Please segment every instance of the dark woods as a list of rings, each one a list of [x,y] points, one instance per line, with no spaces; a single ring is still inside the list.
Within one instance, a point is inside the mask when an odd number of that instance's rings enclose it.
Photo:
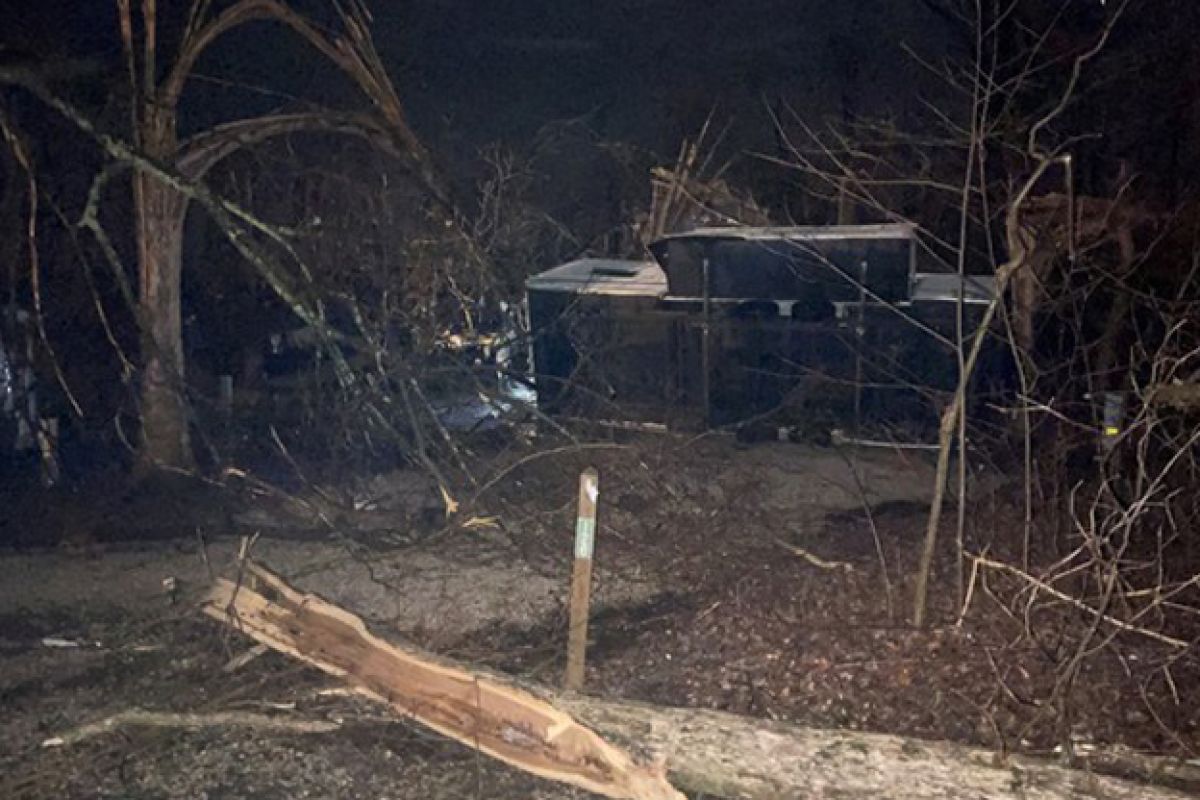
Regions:
[[[1131,633],[1156,644],[1155,668],[1166,671],[1195,635],[1200,414],[1200,118],[1199,8],[1185,0],[1080,1],[932,0],[910,4],[839,4],[834,15],[771,2],[741,25],[722,10],[706,21],[686,3],[625,17],[578,10],[583,37],[560,35],[559,26],[418,2],[385,8],[258,1],[182,4],[88,4],[60,33],[31,21],[0,53],[0,247],[6,468],[15,478],[82,484],[98,469],[183,473],[281,491],[404,466],[422,472],[439,505],[430,529],[470,514],[472,501],[529,454],[614,437],[591,424],[611,417],[630,374],[604,375],[606,336],[572,343],[600,405],[581,421],[536,403],[538,332],[525,307],[528,278],[579,257],[648,262],[661,238],[706,226],[908,225],[916,237],[916,272],[988,280],[973,306],[953,294],[927,345],[945,365],[938,381],[912,381],[914,412],[902,420],[863,418],[852,393],[806,394],[799,379],[768,408],[685,424],[668,410],[656,419],[677,431],[801,438],[828,446],[834,436],[937,446],[940,479],[913,585],[915,622],[924,623],[930,565],[951,540],[956,605],[964,614],[983,602],[1016,620],[1026,639],[1051,654],[1057,677],[1048,704],[1069,729],[1072,688],[1088,658]],[[995,488],[1014,511],[1005,527],[967,520],[965,498]],[[745,385],[702,361],[702,381]],[[710,323],[706,283],[693,297]]]

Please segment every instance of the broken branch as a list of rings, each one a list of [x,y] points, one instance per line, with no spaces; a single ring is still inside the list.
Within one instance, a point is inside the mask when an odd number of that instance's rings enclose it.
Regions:
[[[361,619],[313,595],[300,593],[257,565],[249,564],[247,569],[259,579],[259,592],[223,579],[215,585],[202,608],[206,614],[236,628],[260,642],[306,662],[347,682],[363,695],[391,706],[394,710],[454,740],[535,775],[577,786],[609,797],[633,800],[682,800],[682,795],[669,785],[660,767],[640,764],[559,709],[528,692],[492,677],[439,663],[430,656],[399,647],[370,634]]]
[[[1039,590],[1090,614],[1096,619],[1125,632],[1137,634],[1174,647],[1185,649],[1193,646],[1190,642],[1126,622],[1101,611],[1076,598],[1054,588],[1049,584],[1011,565],[983,557],[967,554],[968,558],[975,564],[995,570],[1008,573],[1029,584]]]
[[[801,547],[790,544],[780,539],[776,539],[776,543],[793,554],[805,560],[814,566],[824,570],[843,570],[847,572],[853,572],[853,566],[847,562],[826,560]]]
[[[43,741],[42,747],[62,747],[76,744],[86,739],[128,727],[182,728],[192,730],[219,727],[243,727],[265,732],[280,733],[323,733],[336,730],[341,726],[333,721],[292,719],[249,712],[228,711],[203,714],[199,713],[183,713],[157,712],[134,709],[115,714],[104,719],[83,725]]]
[[[1185,792],[1076,770],[1047,761],[942,742],[927,742],[890,735],[812,729],[707,710],[662,708],[517,685],[496,676],[450,664],[429,654],[391,644],[369,633],[360,618],[311,594],[299,593],[256,564],[250,566],[271,597],[220,580],[203,607],[205,613],[345,681],[355,692],[381,702],[447,736],[533,774],[620,798],[682,798],[662,773],[667,768],[675,784],[706,795],[767,800],[789,797],[883,800],[897,797],[897,787],[914,800],[946,800],[963,797],[1010,800],[1183,800]],[[635,763],[627,751],[639,752],[643,763]]]

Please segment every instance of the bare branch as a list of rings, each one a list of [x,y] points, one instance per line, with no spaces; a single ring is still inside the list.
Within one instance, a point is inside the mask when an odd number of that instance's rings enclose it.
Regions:
[[[330,132],[360,136],[381,149],[397,156],[393,140],[370,114],[343,114],[325,111],[315,111],[290,114],[278,114],[246,119],[220,124],[182,143],[176,165],[180,173],[193,180],[202,179],[216,163],[236,151],[273,137],[298,132]]]

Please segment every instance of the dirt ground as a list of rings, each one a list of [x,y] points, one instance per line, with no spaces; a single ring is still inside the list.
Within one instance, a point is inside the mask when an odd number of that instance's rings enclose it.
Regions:
[[[586,795],[511,771],[359,701],[327,692],[336,682],[270,652],[230,672],[223,667],[250,645],[195,614],[194,599],[212,571],[228,573],[241,536],[260,533],[252,554],[297,583],[366,616],[376,628],[455,658],[554,683],[561,677],[576,481],[585,465],[599,467],[601,491],[588,691],[660,704],[707,707],[808,725],[864,729],[1049,754],[1069,735],[1080,752],[1094,746],[1193,758],[1200,744],[1200,660],[1195,652],[1166,654],[1152,641],[1122,641],[1123,660],[1101,654],[1087,662],[1065,717],[1050,700],[1057,662],[1051,646],[1021,636],[1021,622],[998,611],[1004,582],[978,594],[960,626],[947,528],[932,591],[934,624],[919,632],[905,625],[932,477],[931,463],[921,454],[656,437],[525,456],[448,525],[412,503],[351,499],[361,512],[333,520],[260,496],[192,485],[139,494],[108,485],[9,502],[0,524],[11,546],[0,559],[0,798],[72,798],[566,798]],[[42,746],[51,737],[132,708],[175,712],[259,711],[296,719],[340,721],[338,733],[281,733],[222,727],[199,730],[124,728],[63,747]],[[1016,518],[1002,480],[980,472],[968,519],[969,544],[979,547]],[[398,473],[375,478],[376,497],[403,494],[412,476]]]

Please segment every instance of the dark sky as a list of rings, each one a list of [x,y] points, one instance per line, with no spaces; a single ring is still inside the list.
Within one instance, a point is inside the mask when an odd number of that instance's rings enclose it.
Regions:
[[[746,137],[764,126],[763,101],[781,96],[819,113],[839,113],[849,86],[854,105],[877,110],[887,105],[913,66],[899,49],[904,43],[926,52],[939,43],[940,24],[922,13],[918,2],[798,0],[755,0],[735,3],[688,0],[597,0],[587,3],[546,0],[406,0],[372,3],[377,45],[417,125],[435,148],[440,140],[452,150],[497,140],[522,140],[550,121],[583,116],[603,137],[635,141],[651,149],[673,151],[680,137],[694,132],[714,105],[720,117],[742,125]],[[353,106],[349,87],[291,36],[265,23],[252,25],[224,40],[200,65],[200,73]],[[105,0],[7,0],[21,10],[4,13],[0,44],[40,56],[95,55],[116,62],[117,41],[115,2]],[[281,98],[201,81],[193,83],[192,113],[219,118],[280,105]],[[321,0],[305,0],[295,5],[321,15]]]
[[[546,124],[578,118],[603,140],[633,144],[661,160],[672,160],[682,138],[693,136],[711,111],[718,126],[730,125],[724,156],[749,150],[770,151],[776,135],[766,107],[787,104],[811,122],[848,115],[900,116],[917,113],[935,84],[904,48],[937,63],[944,55],[965,56],[947,21],[929,12],[925,0],[590,0],[373,0],[375,42],[419,134],[443,165],[467,165],[490,142],[522,147]],[[1200,60],[1197,44],[1200,4],[1194,0],[1134,0],[1114,39],[1109,66],[1090,65],[1089,76],[1103,96],[1077,119],[1081,130],[1106,130],[1096,174],[1116,159],[1131,159],[1169,179],[1196,161]],[[362,108],[362,98],[353,86],[293,35],[271,22],[247,25],[222,39],[198,64],[183,104],[182,133],[215,122],[296,105],[289,95],[334,106]],[[7,0],[9,11],[0,12],[0,57],[61,58],[85,54],[107,64],[110,87],[122,83],[115,0]],[[1091,41],[1106,10],[1099,0],[1022,0],[1021,12],[1052,19],[1059,8],[1066,9],[1048,46],[1072,52]],[[316,19],[332,17],[328,0],[293,0],[293,5]],[[1067,61],[1038,75],[1049,95],[1060,88]],[[956,98],[950,113],[962,112],[962,98]],[[159,4],[184,10],[185,0]]]
[[[850,61],[857,61],[857,81],[865,87],[885,75],[895,76],[901,39],[918,38],[918,27],[892,8],[887,14],[898,24],[882,31],[878,11],[885,6],[908,5],[869,0],[853,3],[770,0],[742,3],[665,0],[603,0],[588,3],[520,2],[476,3],[472,2],[415,3],[407,19],[398,11],[380,17],[380,36],[400,44],[394,55],[408,67],[402,74],[415,102],[440,108],[475,128],[485,128],[504,138],[548,119],[593,113],[604,134],[619,138],[660,139],[660,147],[694,131],[714,104],[731,116],[760,105],[762,97],[784,92],[818,107],[836,108],[842,83]],[[859,102],[870,103],[886,91],[858,96]]]

